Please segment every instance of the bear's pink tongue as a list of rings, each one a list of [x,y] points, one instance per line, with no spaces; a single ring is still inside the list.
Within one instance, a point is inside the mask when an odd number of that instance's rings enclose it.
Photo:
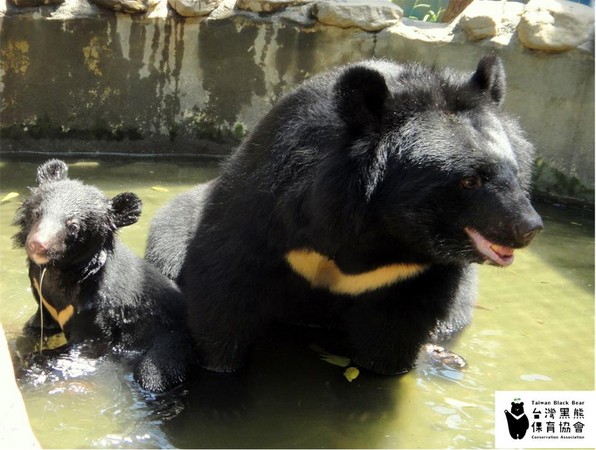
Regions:
[[[493,243],[487,239],[474,229],[466,226],[465,230],[478,252],[492,263],[501,266],[508,266],[514,262],[514,249]]]

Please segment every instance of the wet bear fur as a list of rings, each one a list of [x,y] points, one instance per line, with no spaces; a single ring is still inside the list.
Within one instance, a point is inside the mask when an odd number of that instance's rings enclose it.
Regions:
[[[185,326],[185,302],[178,287],[147,262],[133,254],[116,236],[117,229],[137,222],[141,213],[141,201],[134,193],[122,193],[109,200],[96,188],[68,178],[66,164],[58,160],[50,160],[37,169],[37,184],[17,212],[14,223],[21,229],[14,237],[15,244],[26,249],[32,292],[43,314],[41,319],[39,309],[26,324],[25,331],[36,336],[40,335],[43,321],[43,333],[49,334],[63,330],[67,341],[66,346],[50,353],[64,352],[78,344],[91,342],[98,351],[123,355],[134,362],[134,379],[144,388],[153,392],[165,391],[179,384],[186,378],[193,356],[191,338]]]
[[[516,122],[502,111],[506,77],[499,57],[485,56],[471,75],[385,61],[368,61],[347,65],[310,79],[285,97],[266,115],[225,164],[219,177],[166,206],[151,233],[148,252],[159,241],[166,261],[157,262],[158,267],[179,267],[168,275],[180,281],[189,303],[189,322],[202,365],[216,371],[234,371],[244,364],[256,337],[273,321],[287,321],[344,330],[352,358],[357,365],[382,374],[402,373],[412,367],[423,342],[445,338],[469,324],[476,290],[474,263],[511,264],[514,249],[525,247],[542,227],[541,219],[528,201],[533,149]],[[169,224],[188,215],[193,217],[193,229],[174,228]],[[178,253],[167,253],[168,246],[188,248]]]
[[[151,222],[145,254],[145,259],[158,268],[161,272],[180,286],[184,285],[181,275],[183,265],[186,259],[186,254],[191,240],[194,236],[199,223],[201,209],[210,191],[212,183],[203,183],[175,197],[157,211]]]

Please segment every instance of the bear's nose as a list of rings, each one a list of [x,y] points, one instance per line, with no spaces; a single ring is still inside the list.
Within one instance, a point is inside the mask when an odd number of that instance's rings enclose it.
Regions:
[[[27,245],[28,245],[28,249],[30,253],[31,254],[43,254],[47,252],[47,246],[42,243],[41,241],[34,239],[35,240],[30,240]]]
[[[520,245],[525,246],[529,245],[533,238],[543,230],[543,223],[541,218],[537,214],[529,220],[517,224],[514,229],[515,235],[516,240]]]

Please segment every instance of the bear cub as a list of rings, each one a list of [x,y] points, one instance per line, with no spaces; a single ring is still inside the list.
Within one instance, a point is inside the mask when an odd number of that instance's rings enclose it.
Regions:
[[[216,371],[232,372],[245,364],[257,336],[274,320],[343,330],[354,363],[379,374],[403,373],[413,367],[422,344],[447,337],[470,323],[476,291],[475,262],[506,266],[513,263],[515,249],[527,246],[542,228],[542,220],[529,201],[533,148],[516,122],[504,112],[505,74],[500,58],[489,54],[469,73],[375,60],[349,64],[315,76],[284,96],[261,120],[226,163],[219,177],[178,197],[158,212],[150,233],[147,257],[182,286],[189,304],[189,321],[201,365]]]
[[[190,336],[185,327],[185,302],[179,288],[147,262],[133,254],[116,236],[117,229],[136,223],[141,215],[141,201],[134,193],[120,193],[110,200],[97,188],[69,178],[67,164],[55,159],[42,164],[37,171],[37,185],[17,211],[14,222],[20,229],[13,238],[16,245],[26,249],[32,291],[39,308],[25,326],[25,333],[37,335],[64,332],[68,343],[50,353],[59,353],[81,343],[90,343],[101,351],[119,354],[133,361],[135,379],[143,388],[155,393],[166,391],[181,383],[187,376],[193,360]]]

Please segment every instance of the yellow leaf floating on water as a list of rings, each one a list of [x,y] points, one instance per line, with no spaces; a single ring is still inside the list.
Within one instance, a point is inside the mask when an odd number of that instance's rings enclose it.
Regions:
[[[324,361],[337,366],[342,367],[347,367],[351,364],[351,359],[347,357],[332,354],[320,347],[314,344],[310,344],[310,348],[319,354],[320,358]]]
[[[323,360],[331,364],[341,367],[347,367],[351,363],[351,359],[346,357],[330,354],[324,355],[326,354],[321,354],[320,356],[322,360]]]
[[[344,372],[344,377],[350,382],[351,382],[359,376],[359,369],[355,367],[348,367]]]
[[[0,202],[1,203],[7,202],[19,196],[20,194],[17,192],[10,192],[1,199]]]
[[[166,188],[161,186],[154,186],[150,189],[160,192],[168,192],[170,191]]]

